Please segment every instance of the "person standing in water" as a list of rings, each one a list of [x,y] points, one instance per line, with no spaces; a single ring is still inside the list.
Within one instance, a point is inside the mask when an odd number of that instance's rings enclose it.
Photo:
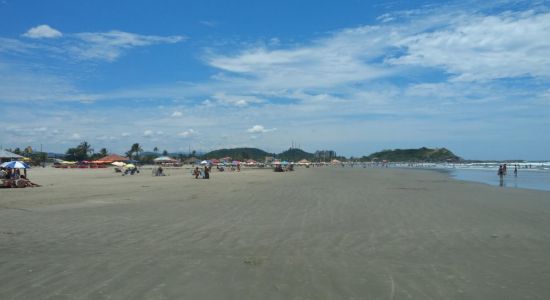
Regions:
[[[514,176],[517,177],[518,169],[518,165],[516,164],[514,168]]]
[[[504,169],[503,165],[500,165],[497,173],[499,175],[500,181],[500,183],[499,181],[501,188],[504,184]]]

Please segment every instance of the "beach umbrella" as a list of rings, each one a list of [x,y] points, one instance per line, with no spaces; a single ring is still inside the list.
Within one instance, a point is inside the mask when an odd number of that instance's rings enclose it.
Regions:
[[[124,165],[125,168],[130,169],[136,168],[134,164],[128,164]]]
[[[110,164],[118,167],[122,167],[126,164],[122,162],[114,162]]]
[[[9,169],[26,169],[31,167],[27,164],[23,162],[19,161],[9,161],[11,162],[6,162],[1,164],[0,167],[6,168]]]
[[[208,161],[204,160],[199,164],[207,165],[205,164],[208,164]]]

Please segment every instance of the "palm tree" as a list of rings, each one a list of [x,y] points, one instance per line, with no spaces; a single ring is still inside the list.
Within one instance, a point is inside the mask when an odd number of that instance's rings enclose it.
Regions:
[[[100,153],[101,157],[103,157],[108,155],[108,152],[106,148],[102,148],[99,153]]]
[[[139,153],[143,151],[143,150],[139,144],[140,143],[134,143],[131,147],[130,151],[128,152],[130,156],[130,159],[132,159],[131,155],[135,153],[135,158],[139,158]]]
[[[91,155],[94,151],[90,144],[85,141],[83,141],[77,148],[79,151],[80,152],[79,156],[79,160],[84,160],[88,158],[88,154],[90,154]]]
[[[159,150],[158,147],[155,146],[153,150],[156,154]]]

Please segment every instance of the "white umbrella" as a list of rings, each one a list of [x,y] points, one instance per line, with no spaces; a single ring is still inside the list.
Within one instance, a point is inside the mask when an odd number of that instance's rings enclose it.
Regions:
[[[126,164],[122,162],[112,162],[114,163],[110,163],[113,165],[118,167],[122,167]]]

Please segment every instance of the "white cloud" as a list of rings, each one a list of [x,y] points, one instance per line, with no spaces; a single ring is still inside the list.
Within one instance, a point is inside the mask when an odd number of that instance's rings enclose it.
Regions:
[[[214,21],[202,20],[204,21],[199,21],[200,24],[208,27],[213,28],[218,26],[218,22]]]
[[[195,130],[193,129],[189,129],[179,133],[178,135],[181,137],[187,138],[192,136],[196,134]]]
[[[150,46],[160,44],[172,44],[180,42],[187,38],[179,35],[168,36],[143,35],[115,30],[107,32],[86,32],[62,35],[64,38],[58,41],[44,42],[40,39],[51,38],[49,39],[58,38],[62,36],[60,32],[46,25],[41,25],[30,29],[30,30],[22,36],[33,38],[34,42],[26,42],[19,40],[0,37],[0,51],[4,52],[22,54],[49,54],[53,56],[81,60],[110,61],[114,61],[127,51],[133,48]]]
[[[424,66],[440,68],[455,76],[454,80],[466,81],[487,80],[528,76],[550,78],[550,37],[550,13],[543,13],[537,14],[532,11],[512,13],[508,12],[499,15],[485,16],[461,16],[451,20],[445,28],[431,32],[425,32],[411,36],[405,36],[395,45],[406,49],[406,54],[400,57],[387,60],[391,63],[414,66]]]
[[[40,132],[42,133],[48,131],[48,128],[43,126],[41,127],[34,128],[35,133],[36,132]]]
[[[26,43],[16,39],[13,39],[0,37],[0,52],[10,53],[21,54],[27,54],[32,50],[37,48],[37,46],[30,43]]]
[[[237,77],[232,80],[253,80],[257,88],[328,88],[343,84],[380,78],[391,74],[391,70],[378,64],[368,62],[384,55],[385,49],[392,38],[389,34],[390,28],[385,28],[366,26],[336,32],[328,37],[314,41],[311,45],[285,49],[277,49],[271,50],[264,47],[256,47],[243,50],[236,55],[210,55],[206,60],[211,66],[245,77]],[[228,81],[232,78],[225,77]],[[223,75],[217,78],[223,79]]]
[[[78,133],[74,133],[68,138],[71,140],[80,140],[82,138],[80,134]]]
[[[62,36],[61,32],[53,28],[48,25],[40,25],[29,29],[27,32],[22,35],[29,38],[37,39],[48,38],[58,38]]]
[[[268,129],[264,128],[264,126],[260,125],[255,125],[248,129],[247,128],[247,132],[252,133],[264,133],[271,132],[276,130],[276,128]]]
[[[88,32],[75,34],[75,36],[80,42],[69,47],[68,49],[70,53],[83,60],[100,60],[113,61],[122,55],[123,51],[131,48],[148,46],[158,44],[170,44],[179,42],[185,39],[183,36],[162,36],[142,35],[120,31],[111,31],[109,32]]]
[[[182,112],[178,111],[174,111],[171,115],[171,117],[180,117],[184,114]]]
[[[146,137],[152,137],[154,134],[153,130],[146,130],[143,132],[143,136]]]
[[[244,107],[252,104],[256,104],[263,103],[263,100],[256,97],[257,96],[243,95],[227,94],[223,92],[218,92],[212,96],[217,102],[222,104],[240,107]],[[203,102],[205,104],[209,104],[204,102]]]

